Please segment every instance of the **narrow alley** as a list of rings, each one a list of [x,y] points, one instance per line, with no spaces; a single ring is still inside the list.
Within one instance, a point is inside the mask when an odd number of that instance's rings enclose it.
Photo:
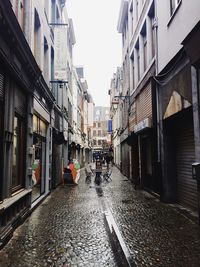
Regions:
[[[100,267],[107,266],[123,266],[112,246],[104,217],[107,209],[110,210],[127,248],[133,260],[134,264],[125,266],[182,266],[199,266],[200,258],[200,230],[198,225],[183,214],[173,207],[160,202],[153,196],[143,191],[135,190],[133,185],[126,177],[121,174],[117,168],[113,167],[112,176],[112,181],[109,182],[103,181],[100,186],[95,186],[93,177],[91,183],[85,183],[85,175],[82,171],[78,186],[58,186],[46,199],[40,206],[35,209],[30,217],[15,232],[13,237],[9,242],[0,252],[0,266],[5,267],[27,267],[62,266],[66,267],[83,266],[96,266]]]

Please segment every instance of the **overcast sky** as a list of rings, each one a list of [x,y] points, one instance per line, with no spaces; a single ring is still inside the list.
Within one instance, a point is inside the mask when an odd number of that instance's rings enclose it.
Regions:
[[[73,53],[74,57],[74,65],[80,65],[84,66],[85,73],[85,77],[88,83],[89,90],[94,98],[95,105],[108,106],[109,102],[108,91],[110,86],[110,82],[114,72],[116,72],[117,66],[121,66],[121,60],[122,56],[121,47],[121,35],[117,31],[117,24],[121,0],[67,0],[66,3],[68,11],[68,15],[73,21],[76,40]]]

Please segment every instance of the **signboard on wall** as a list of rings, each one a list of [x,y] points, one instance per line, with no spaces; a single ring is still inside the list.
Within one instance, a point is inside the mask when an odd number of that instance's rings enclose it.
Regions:
[[[108,133],[112,133],[112,120],[108,120]]]
[[[54,79],[57,80],[67,80],[67,28],[65,27],[58,26],[54,28]]]
[[[148,118],[145,119],[137,124],[134,128],[134,132],[136,133],[141,131],[147,128],[151,128],[151,120]]]

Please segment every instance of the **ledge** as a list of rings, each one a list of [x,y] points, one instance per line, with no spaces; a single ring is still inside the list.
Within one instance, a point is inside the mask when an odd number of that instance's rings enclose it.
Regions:
[[[3,203],[0,204],[0,213],[4,210],[10,207],[11,206],[20,199],[28,194],[32,192],[32,189],[26,189],[22,191],[18,193],[17,193],[11,197],[4,200]]]

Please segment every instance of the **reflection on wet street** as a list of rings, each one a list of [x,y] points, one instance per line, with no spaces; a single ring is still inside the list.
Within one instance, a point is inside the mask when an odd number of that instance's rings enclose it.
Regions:
[[[142,191],[135,190],[130,181],[124,178],[117,169],[113,168],[112,179],[111,183],[103,182],[100,186],[94,185],[94,176],[91,181],[87,184],[83,172],[78,186],[75,187],[61,186],[54,191],[50,195],[15,232],[13,237],[9,243],[0,251],[0,266],[2,267],[63,266],[67,267],[74,266],[96,266],[100,267],[107,266],[121,266],[116,262],[115,251],[113,251],[105,225],[103,202],[109,207],[131,255],[137,266],[175,266],[188,267],[195,266],[199,266],[200,258],[200,233],[199,226],[168,205],[162,204],[152,196]]]
[[[99,204],[98,197],[94,186],[90,187],[90,184],[85,184],[85,176],[83,175],[77,187],[59,187],[37,208],[21,227],[17,229],[12,239],[0,253],[0,266],[4,267],[9,266],[17,267],[20,266],[28,267],[39,266],[99,266],[117,266],[114,255],[111,248],[104,224],[104,217],[101,206]]]

